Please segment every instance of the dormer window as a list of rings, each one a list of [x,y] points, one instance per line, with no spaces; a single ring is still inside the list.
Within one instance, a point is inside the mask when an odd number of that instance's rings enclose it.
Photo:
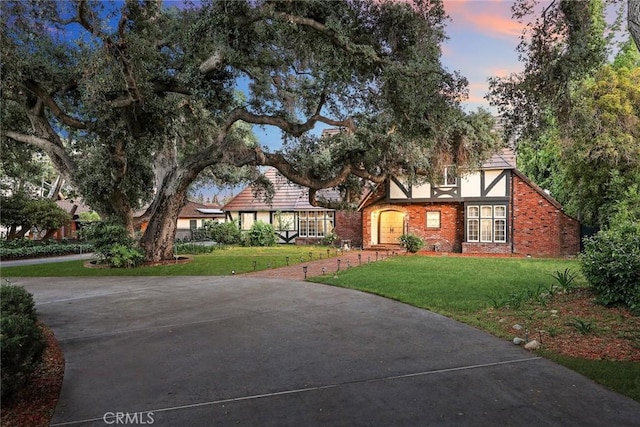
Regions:
[[[456,167],[453,165],[449,165],[444,168],[443,181],[443,182],[442,186],[449,187],[453,187],[457,185],[457,180]]]

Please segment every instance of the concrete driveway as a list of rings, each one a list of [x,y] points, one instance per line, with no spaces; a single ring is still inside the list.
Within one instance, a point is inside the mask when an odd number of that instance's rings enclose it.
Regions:
[[[244,426],[508,426],[604,426],[638,426],[640,418],[640,404],[598,386],[582,376],[499,339],[436,314],[365,293],[298,281],[237,276],[225,277],[63,278],[23,278],[11,280],[34,293],[41,318],[54,330],[66,356],[66,370],[60,399],[53,420],[53,426],[71,425]]]

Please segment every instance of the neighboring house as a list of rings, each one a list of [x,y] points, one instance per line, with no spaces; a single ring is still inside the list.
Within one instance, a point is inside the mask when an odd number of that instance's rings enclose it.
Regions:
[[[289,243],[304,244],[317,243],[330,233],[334,233],[342,240],[348,241],[351,246],[361,246],[362,240],[362,224],[360,212],[339,211],[313,206],[309,203],[308,189],[292,183],[278,173],[275,168],[269,168],[263,175],[273,183],[275,192],[271,202],[265,202],[259,197],[254,197],[254,193],[251,187],[245,188],[228,203],[223,208],[228,220],[238,221],[241,230],[249,230],[255,221],[260,221],[273,225],[279,238],[280,243]],[[335,190],[322,190],[322,195],[329,199],[337,199],[340,194]]]
[[[56,231],[56,233],[51,237],[58,240],[65,239],[77,238],[77,233],[81,228],[82,225],[78,216],[82,213],[91,212],[91,208],[83,203],[83,201],[67,199],[65,200],[57,200],[56,205],[67,212],[71,215],[71,220]]]
[[[561,205],[515,167],[515,156],[512,150],[506,149],[484,163],[478,171],[458,178],[452,168],[444,168],[442,182],[436,185],[428,183],[412,186],[401,179],[392,178],[366,198],[359,209],[362,213],[364,248],[371,248],[399,245],[399,237],[404,233],[413,233],[421,237],[426,243],[426,250],[463,253],[490,253],[547,256],[576,255],[580,249],[580,223],[564,213]]]
[[[193,230],[197,229],[202,227],[206,221],[210,220],[223,222],[225,217],[223,210],[219,206],[203,204],[191,201],[188,201],[181,210],[177,222],[176,239],[187,239],[189,240],[193,238]]]

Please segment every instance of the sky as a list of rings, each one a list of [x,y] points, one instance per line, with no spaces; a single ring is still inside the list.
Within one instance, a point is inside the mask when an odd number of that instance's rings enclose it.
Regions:
[[[518,61],[516,49],[524,26],[511,18],[512,1],[504,0],[444,0],[445,9],[451,20],[445,29],[449,37],[443,47],[442,64],[451,71],[458,71],[469,80],[469,99],[462,104],[466,111],[473,111],[481,107],[495,112],[484,97],[488,90],[488,78],[493,76],[504,77],[523,68]]]

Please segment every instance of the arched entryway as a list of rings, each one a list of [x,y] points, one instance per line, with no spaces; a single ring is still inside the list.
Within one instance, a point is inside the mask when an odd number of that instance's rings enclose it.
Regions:
[[[405,216],[403,212],[390,210],[380,212],[378,226],[378,243],[383,245],[386,244],[400,244],[399,238],[404,234],[405,222]]]

